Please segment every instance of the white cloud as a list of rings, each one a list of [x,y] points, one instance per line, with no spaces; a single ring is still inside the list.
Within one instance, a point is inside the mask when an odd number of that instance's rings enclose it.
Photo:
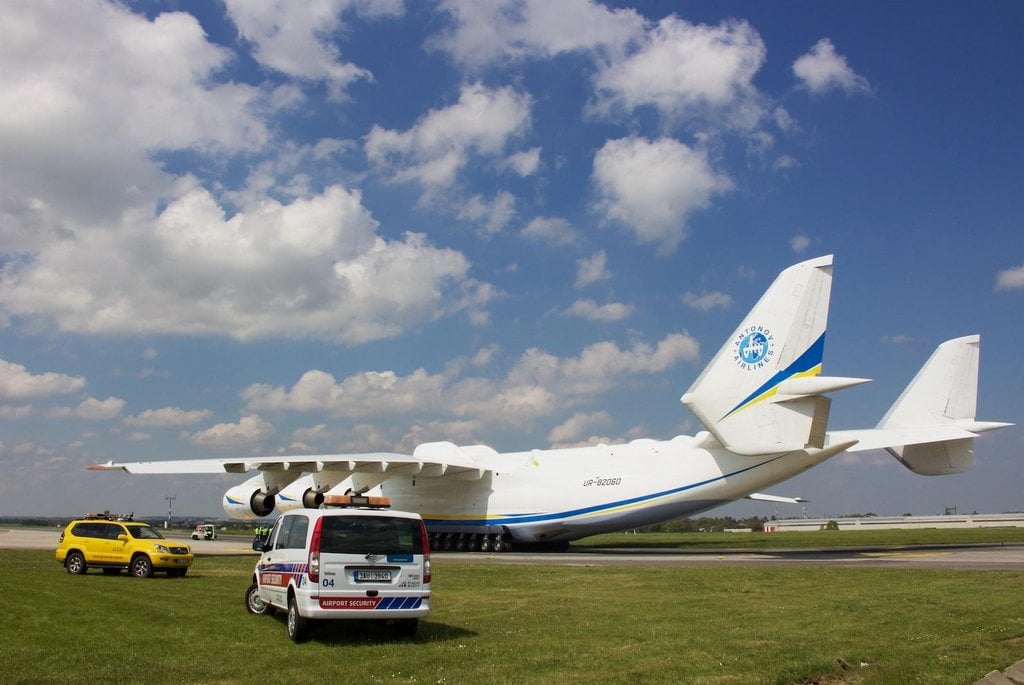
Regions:
[[[731,306],[733,302],[732,297],[727,294],[715,291],[699,294],[689,292],[683,293],[682,300],[685,305],[691,308],[700,310],[705,312],[717,308],[725,309]]]
[[[806,251],[810,245],[811,241],[807,236],[800,234],[793,236],[790,240],[790,244],[791,248],[795,253],[800,254]]]
[[[557,411],[593,401],[596,396],[613,388],[627,376],[659,374],[680,362],[698,360],[699,343],[685,334],[671,334],[653,347],[638,341],[626,350],[611,342],[596,343],[587,347],[576,358],[560,358],[537,349],[526,351],[503,379],[472,377],[460,378],[458,374],[473,365],[453,364],[443,374],[432,374],[420,368],[405,377],[389,371],[359,373],[340,380],[321,370],[309,370],[291,387],[256,384],[245,389],[241,394],[249,413],[292,411],[358,419],[403,416],[448,416],[461,421],[482,421],[494,426],[507,426],[548,417]]]
[[[178,333],[227,335],[241,340],[278,336],[324,338],[353,344],[395,335],[411,325],[459,310],[476,310],[489,299],[486,288],[467,279],[468,262],[459,251],[431,247],[422,236],[407,234],[402,241],[388,242],[373,235],[377,225],[361,203],[360,193],[332,185],[319,195],[283,205],[268,199],[229,218],[207,190],[185,183],[180,195],[155,218],[128,212],[120,225],[90,229],[87,240],[54,242],[41,249],[34,260],[9,263],[0,274],[0,306],[11,315],[51,317],[63,330],[93,333],[136,334]],[[128,268],[111,270],[110,263],[126,264]]]
[[[558,217],[535,217],[521,230],[520,235],[524,238],[558,247],[570,245],[576,243],[580,238],[579,234],[568,220]]]
[[[839,89],[849,94],[861,92],[869,92],[871,88],[867,80],[853,71],[847,63],[846,58],[837,53],[833,44],[828,38],[822,38],[809,51],[794,62],[792,68],[794,74],[805,88],[815,94],[821,94],[833,89]]]
[[[104,400],[99,400],[95,398],[88,398],[80,403],[77,407],[71,408],[65,407],[51,408],[45,412],[47,416],[54,418],[77,418],[87,420],[99,421],[113,419],[120,415],[125,405],[125,400],[111,397]]]
[[[995,290],[1007,290],[1024,289],[1024,265],[1023,265],[1001,271],[997,274]]]
[[[457,218],[472,222],[478,226],[479,232],[483,235],[493,235],[502,231],[515,216],[516,197],[507,191],[500,191],[490,203],[480,195],[475,195],[465,202],[457,214]]]
[[[32,374],[22,365],[0,360],[0,401],[4,402],[43,398],[53,395],[64,395],[78,392],[86,386],[86,380],[80,377],[51,372]]]
[[[125,425],[140,427],[176,427],[192,425],[208,418],[212,413],[208,410],[186,410],[176,407],[167,407],[158,409],[144,411],[134,416],[125,417],[124,421]]]
[[[163,13],[151,21],[115,3],[88,0],[72,3],[41,0],[22,4],[0,3],[0,23],[6,30],[0,45],[0,167],[4,180],[0,192],[0,249],[30,251],[55,240],[67,240],[88,224],[118,221],[125,205],[158,202],[172,181],[151,155],[165,150],[188,150],[217,155],[262,149],[269,135],[259,113],[264,104],[259,88],[215,79],[231,58],[230,52],[209,42],[196,18],[184,13]]]
[[[501,164],[502,167],[510,169],[522,177],[526,177],[535,173],[540,166],[540,147],[535,147],[528,150],[519,152],[508,156]]]
[[[594,77],[596,99],[592,106],[594,113],[605,115],[621,110],[628,113],[641,106],[652,106],[663,116],[673,121],[692,119],[718,126],[725,122],[742,130],[754,129],[767,113],[762,97],[753,85],[753,78],[765,60],[766,48],[758,33],[747,22],[730,20],[715,26],[695,25],[672,15],[661,20],[648,34],[641,48],[624,60],[610,63]]]
[[[691,213],[709,205],[713,197],[731,189],[734,185],[725,174],[716,172],[712,167],[705,152],[693,149],[673,139],[662,138],[652,142],[640,136],[609,141],[598,151],[594,161],[594,177],[600,196],[597,209],[632,231],[639,243],[656,244],[660,255],[672,254],[686,235],[686,222]]]
[[[593,0],[499,0],[495,2],[480,2],[476,0],[444,0],[439,7],[455,21],[452,28],[430,39],[427,46],[446,52],[457,62],[471,69],[481,68],[495,63],[527,58],[551,58],[561,54],[581,51],[612,56],[622,53],[626,46],[638,40],[643,33],[645,21],[634,9],[611,10]]]
[[[627,304],[616,302],[600,305],[591,299],[580,299],[573,303],[565,312],[568,316],[574,316],[597,322],[606,323],[620,321],[630,316],[633,311],[633,307]]]
[[[551,430],[548,436],[549,442],[554,445],[564,445],[576,442],[582,439],[596,426],[605,425],[610,422],[610,415],[605,410],[593,413],[577,413]]]
[[[242,417],[238,423],[220,423],[210,428],[196,433],[188,438],[190,442],[202,448],[223,449],[228,450],[252,448],[257,447],[265,443],[275,432],[273,426],[257,415],[248,415]]]
[[[607,253],[602,250],[595,253],[590,257],[577,260],[577,273],[574,285],[575,289],[581,289],[597,282],[607,280],[611,278],[611,274],[607,267]]]
[[[342,60],[339,50],[329,37],[341,34],[346,29],[341,16],[346,10],[353,9],[361,15],[373,17],[401,15],[404,11],[402,0],[385,1],[319,0],[299,3],[255,2],[248,0],[225,0],[228,14],[237,27],[241,36],[253,44],[253,57],[263,65],[292,77],[317,81],[326,81],[335,100],[342,97],[344,88],[357,79],[372,79],[370,72],[356,65]]]
[[[461,169],[469,162],[471,153],[486,157],[501,156],[509,140],[529,129],[532,103],[530,96],[508,87],[490,89],[479,83],[463,86],[457,103],[446,108],[433,110],[422,116],[413,127],[403,132],[383,128],[376,124],[365,139],[365,152],[371,163],[395,182],[417,181],[429,193],[452,185]]]

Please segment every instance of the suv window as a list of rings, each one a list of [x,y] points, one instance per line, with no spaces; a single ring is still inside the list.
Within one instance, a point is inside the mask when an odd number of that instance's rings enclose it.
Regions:
[[[154,527],[147,525],[136,525],[127,527],[132,536],[138,539],[163,539],[162,534]]]
[[[376,553],[381,554],[423,554],[419,520],[383,517],[324,517],[321,529],[321,553],[356,554]]]
[[[98,524],[101,528],[99,537],[111,540],[116,540],[118,536],[126,533],[123,527],[119,525],[110,523],[102,524]]]

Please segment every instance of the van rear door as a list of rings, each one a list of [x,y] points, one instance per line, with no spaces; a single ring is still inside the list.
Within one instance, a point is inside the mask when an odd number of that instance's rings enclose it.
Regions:
[[[421,521],[417,518],[386,515],[354,515],[324,516],[320,523],[320,553],[319,602],[321,609],[381,611],[392,615],[418,609],[423,605],[424,590],[429,587],[429,578],[425,577],[425,554]]]

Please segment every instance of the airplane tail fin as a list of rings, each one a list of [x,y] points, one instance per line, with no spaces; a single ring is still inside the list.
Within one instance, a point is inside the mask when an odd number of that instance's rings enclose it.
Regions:
[[[980,347],[980,336],[973,335],[947,341],[940,344],[875,428],[864,430],[840,431],[830,434],[830,440],[858,439],[858,443],[851,451],[885,449],[911,471],[923,475],[945,475],[965,472],[971,467],[973,459],[973,439],[980,433],[1012,425],[1007,423],[976,421],[976,409]]]
[[[832,278],[832,259],[830,255],[799,263],[782,271],[728,340],[681,399],[723,446],[736,453],[747,455],[778,453],[824,446],[830,401],[824,393],[863,383],[864,379],[820,377]]]

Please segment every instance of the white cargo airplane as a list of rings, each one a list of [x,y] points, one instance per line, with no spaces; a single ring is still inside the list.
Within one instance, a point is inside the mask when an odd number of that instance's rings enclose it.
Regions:
[[[422,513],[436,547],[497,551],[540,544],[562,544],[594,534],[645,526],[713,508],[741,498],[796,502],[802,500],[760,494],[761,489],[775,485],[846,450],[886,449],[908,469],[923,475],[956,474],[970,469],[974,436],[1012,424],[975,421],[979,352],[979,336],[961,337],[941,344],[875,429],[828,431],[830,400],[825,394],[865,383],[867,379],[820,376],[831,287],[832,256],[825,256],[795,265],[783,271],[681,399],[707,429],[694,436],[679,436],[667,441],[640,439],[628,443],[500,454],[485,445],[461,446],[446,442],[420,444],[411,455],[388,453],[345,454],[96,464],[89,470],[123,470],[133,474],[234,473],[258,472],[253,478],[226,491],[222,507],[231,518],[256,519],[277,510],[318,506],[327,493],[382,491],[397,508]]]

